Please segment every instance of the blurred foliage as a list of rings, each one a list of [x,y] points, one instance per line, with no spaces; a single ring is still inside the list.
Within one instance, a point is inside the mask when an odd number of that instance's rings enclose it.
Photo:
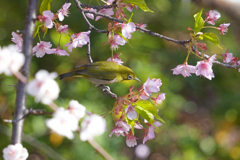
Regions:
[[[148,77],[161,79],[163,83],[160,89],[166,94],[166,100],[159,107],[159,112],[165,123],[157,131],[155,139],[147,142],[151,150],[150,160],[240,160],[240,93],[240,75],[237,70],[225,68],[215,65],[213,67],[215,78],[211,81],[205,78],[193,76],[186,78],[180,75],[172,75],[171,69],[184,62],[186,55],[186,49],[176,44],[139,32],[135,32],[130,41],[131,45],[121,46],[116,53],[122,53],[121,57],[125,65],[131,67],[142,82],[146,81]],[[178,1],[172,0],[146,0],[147,6],[155,13],[149,13],[134,9],[132,20],[138,23],[142,22],[148,24],[147,28],[169,37],[181,40],[189,39],[189,33],[186,28],[194,28],[194,22],[193,15],[202,9],[187,0]],[[53,134],[45,125],[45,120],[51,116],[30,116],[25,119],[24,133],[33,138],[41,144],[46,144],[63,157],[67,159],[80,159],[99,160],[103,159],[88,143],[80,141],[79,135],[75,134],[75,138],[71,141]],[[71,78],[63,81],[57,80],[61,90],[60,97],[54,102],[59,106],[67,108],[68,104],[71,99],[77,100],[86,107],[88,111],[98,114],[104,114],[113,108],[114,100],[110,96],[102,93],[101,89],[95,87],[85,79]],[[23,30],[27,4],[26,0],[20,2],[11,0],[7,1],[0,1],[0,46],[11,44],[11,31]],[[10,143],[11,124],[5,123],[2,119],[12,119],[16,94],[15,88],[8,85],[16,85],[17,79],[0,74],[0,112],[2,121],[0,123],[0,151]],[[55,71],[60,74],[72,69],[76,65],[88,63],[86,54],[87,46],[73,50],[69,57],[62,57],[54,55],[46,55],[42,58],[33,57],[31,67],[30,80],[39,69],[45,69],[51,72]],[[120,160],[137,159],[134,153],[134,148],[128,148],[125,144],[125,138],[109,137],[110,131],[115,125],[110,114],[107,118],[107,132],[102,136],[96,138],[97,142],[116,159]],[[217,23],[231,22],[228,34],[223,36],[216,32],[219,37],[221,49],[211,43],[207,43],[209,53],[218,53],[217,58],[222,59],[220,55],[228,49],[237,57],[239,42],[231,27],[235,24],[219,10],[222,16]],[[108,45],[103,45],[107,40],[106,34],[102,34],[92,31],[91,38],[91,53],[94,61],[105,60],[112,55]],[[71,0],[70,15],[62,23],[68,24],[72,32],[86,31],[87,27],[75,5]],[[52,159],[41,145],[32,146],[26,137],[22,144],[28,149],[30,155],[29,159]],[[135,88],[142,86],[138,83],[132,81],[109,85],[113,92],[120,96],[125,95],[132,84]],[[43,40],[53,42],[53,47],[57,47],[58,35],[52,28]],[[33,97],[27,96],[27,108],[32,107],[38,109],[44,108],[50,111],[49,107],[42,104],[36,104]],[[102,19],[97,22],[90,20],[97,28],[106,29],[109,20]],[[56,13],[65,0],[56,0],[51,3],[51,10]],[[138,143],[142,143],[143,132],[136,132]],[[190,55],[189,64],[195,65],[198,58]],[[67,42],[63,37],[62,46]],[[35,44],[39,40],[35,38]],[[96,0],[92,3],[97,5]],[[131,13],[126,12],[129,17]],[[89,3],[86,0],[82,3]],[[205,8],[204,12],[209,11]]]

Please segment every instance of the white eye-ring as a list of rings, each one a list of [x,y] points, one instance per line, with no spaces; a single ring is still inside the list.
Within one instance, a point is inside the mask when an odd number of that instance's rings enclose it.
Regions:
[[[130,80],[134,78],[130,75],[128,75],[128,80]]]

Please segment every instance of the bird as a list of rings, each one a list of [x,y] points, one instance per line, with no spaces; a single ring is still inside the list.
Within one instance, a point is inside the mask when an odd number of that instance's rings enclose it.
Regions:
[[[98,86],[115,83],[120,82],[126,80],[135,80],[141,82],[136,76],[134,72],[129,68],[125,66],[121,65],[111,61],[99,61],[95,62],[78,66],[76,66],[74,70],[63,74],[59,75],[59,79],[61,80],[70,77],[83,77],[87,79],[91,82],[96,86]]]

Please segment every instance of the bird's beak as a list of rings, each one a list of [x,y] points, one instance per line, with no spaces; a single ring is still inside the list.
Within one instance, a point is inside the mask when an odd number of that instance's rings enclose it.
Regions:
[[[133,79],[139,82],[142,82],[137,78],[137,77]]]

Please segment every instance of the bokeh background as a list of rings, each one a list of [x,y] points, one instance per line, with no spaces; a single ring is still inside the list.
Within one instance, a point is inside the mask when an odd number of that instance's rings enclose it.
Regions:
[[[131,67],[142,82],[146,81],[148,77],[161,79],[163,84],[160,89],[161,93],[166,93],[166,99],[159,107],[159,114],[166,122],[156,131],[156,138],[146,143],[150,150],[150,155],[145,159],[154,160],[240,160],[240,154],[240,73],[235,69],[230,69],[215,65],[213,67],[215,77],[211,81],[203,77],[193,76],[186,78],[180,75],[172,75],[171,69],[184,62],[186,55],[186,48],[165,40],[150,36],[140,32],[134,32],[130,42],[131,46],[127,44],[116,51],[122,53],[121,57],[125,65]],[[214,9],[218,10],[223,16],[215,23],[218,25],[224,22],[230,22],[229,32],[225,36],[219,35],[218,31],[212,31],[219,36],[221,49],[211,43],[207,43],[209,54],[218,54],[217,58],[222,61],[223,57],[219,54],[225,53],[228,48],[237,58],[239,54],[239,26],[240,18],[239,10],[234,12],[235,8],[240,5],[238,0],[233,1],[201,0],[146,0],[148,7],[155,13],[145,13],[139,9],[134,9],[133,21],[138,23],[142,22],[148,24],[147,28],[166,36],[180,40],[190,39],[187,27],[193,28],[194,24],[193,14],[197,13],[204,7],[204,12]],[[104,159],[86,142],[81,142],[77,133],[73,141],[53,134],[45,125],[45,120],[51,117],[47,115],[35,116],[31,115],[26,118],[24,127],[23,144],[30,154],[29,160],[66,159],[99,160]],[[101,115],[111,110],[115,101],[109,95],[103,94],[100,88],[94,87],[91,83],[84,79],[71,78],[62,81],[57,80],[61,90],[59,98],[54,102],[59,106],[67,108],[71,99],[77,100],[86,107],[88,111]],[[0,46],[5,46],[11,44],[11,31],[23,30],[26,12],[27,0],[18,1],[10,0],[0,0]],[[88,63],[86,46],[72,50],[69,57],[62,57],[54,55],[46,55],[42,58],[33,57],[31,67],[30,78],[31,80],[39,69],[45,69],[51,72],[63,73],[70,70],[76,65]],[[0,151],[10,143],[11,129],[11,124],[3,122],[4,119],[12,119],[16,94],[16,90],[12,85],[17,83],[15,78],[0,74],[0,113],[1,117],[0,126]],[[117,160],[135,160],[139,159],[135,154],[135,148],[130,148],[126,146],[124,137],[109,137],[110,132],[114,125],[111,115],[106,117],[108,130],[105,134],[95,139],[103,148]],[[105,60],[112,55],[108,45],[103,45],[107,40],[106,34],[102,34],[92,31],[91,36],[91,53],[94,61]],[[87,27],[73,2],[71,0],[70,15],[62,23],[68,24],[72,32],[86,31]],[[128,89],[132,85],[136,88],[142,87],[140,83],[132,81],[109,85],[118,96],[123,96],[128,93]],[[59,36],[57,32],[51,29],[43,40],[53,42],[53,48],[57,46]],[[27,96],[27,108],[52,110],[40,103],[36,104],[33,97]],[[106,29],[109,20],[102,19],[97,22],[90,20],[97,28]],[[51,3],[52,12],[56,12],[64,2],[64,0],[56,0]],[[199,59],[190,54],[189,63],[194,66]],[[136,132],[138,144],[141,144],[144,132]],[[68,37],[62,38],[61,46],[65,45],[68,41]],[[89,0],[83,0],[82,3],[89,3]],[[34,45],[39,41],[36,37]],[[126,11],[128,17],[132,14]],[[96,0],[92,4],[98,5]]]

